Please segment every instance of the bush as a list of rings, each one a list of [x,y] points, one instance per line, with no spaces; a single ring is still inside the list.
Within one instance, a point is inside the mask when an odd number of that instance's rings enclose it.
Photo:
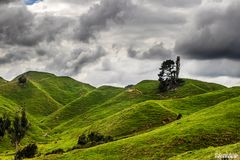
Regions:
[[[93,146],[100,144],[105,143],[112,141],[113,141],[113,137],[109,136],[105,136],[97,132],[92,132],[86,136],[87,135],[83,134],[80,136],[79,137],[78,141],[77,146],[74,146],[73,149],[85,148]]]
[[[60,148],[55,150],[54,150],[51,152],[46,153],[45,155],[58,154],[63,154],[64,152],[64,150]]]
[[[87,143],[87,139],[85,134],[84,134],[80,136],[78,140],[78,144],[81,145],[85,145]]]
[[[26,84],[27,80],[27,78],[23,75],[18,78],[18,82],[21,86],[22,85]]]
[[[30,144],[28,145],[21,150],[17,151],[15,156],[15,160],[20,160],[26,158],[33,158],[37,152],[37,145],[35,144]]]

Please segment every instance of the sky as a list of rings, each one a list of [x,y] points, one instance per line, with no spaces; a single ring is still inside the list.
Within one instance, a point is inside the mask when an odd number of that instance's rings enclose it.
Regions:
[[[146,79],[158,79],[159,68],[162,62],[167,59],[176,59],[177,55],[181,57],[181,70],[180,77],[219,83],[229,86],[240,85],[240,0],[234,0],[86,0],[0,0],[0,76],[8,80],[12,79],[18,75],[27,71],[39,71],[50,72],[60,76],[70,76],[80,81],[89,83],[95,86],[108,85],[124,86],[137,83]]]

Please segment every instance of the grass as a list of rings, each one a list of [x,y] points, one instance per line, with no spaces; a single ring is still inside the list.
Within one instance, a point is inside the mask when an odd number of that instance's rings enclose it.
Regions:
[[[37,118],[42,118],[42,117],[50,114],[62,107],[61,104],[58,103],[51,97],[44,92],[40,90],[30,81],[28,81],[26,85],[22,86],[21,86],[16,82],[7,83],[6,85],[0,87],[0,95],[1,95],[9,99],[18,104],[26,109],[26,111]]]
[[[206,159],[211,158],[213,154],[202,155],[205,153],[215,152],[215,150],[227,151],[231,149],[235,152],[239,148],[240,135],[238,127],[240,123],[240,119],[239,115],[240,111],[240,87],[228,88],[217,84],[188,79],[184,79],[184,83],[179,87],[173,90],[160,94],[158,91],[159,82],[152,80],[144,80],[130,88],[126,89],[108,86],[104,86],[97,88],[90,85],[78,82],[68,77],[59,77],[49,73],[35,72],[32,71],[25,73],[28,80],[26,86],[20,86],[17,82],[17,77],[13,80],[9,82],[0,79],[0,115],[7,111],[12,116],[22,106],[26,108],[28,118],[32,126],[21,143],[22,147],[31,142],[37,142],[41,156],[34,159],[85,159],[89,160],[102,159],[166,159],[170,158],[175,159],[193,159],[199,157]],[[57,155],[43,156],[48,152],[60,148],[67,150],[73,147],[77,143],[78,135],[92,131],[96,131],[106,135],[114,136],[115,141],[90,148],[71,151],[61,155]],[[12,159],[13,147],[6,136],[0,143],[0,159]],[[176,117],[180,112],[184,117],[176,121]],[[171,120],[166,123],[167,118]]]
[[[186,152],[177,156],[171,158],[168,160],[184,160],[201,160],[205,159],[210,160],[215,160],[218,159],[214,156],[218,155],[221,155],[228,154],[226,155],[233,154],[231,155],[236,154],[238,155],[238,158],[236,160],[240,158],[240,143],[236,143],[236,144],[227,145],[219,147],[210,147],[203,149]]]
[[[240,103],[240,97],[226,101],[207,109],[202,110],[180,120],[154,130],[150,132],[106,144],[83,150],[76,150],[60,156],[55,157],[51,157],[51,159],[166,159],[172,157],[190,150],[194,150],[206,148],[212,146],[222,146],[240,141],[240,132],[238,126],[240,123],[240,108],[238,107]]]
[[[75,100],[75,99],[85,95],[94,89],[96,89],[94,87],[87,84],[81,83],[71,78],[67,77],[51,77],[49,78],[40,80],[36,82],[38,83],[40,88],[44,90],[55,100],[63,105],[65,105]]]

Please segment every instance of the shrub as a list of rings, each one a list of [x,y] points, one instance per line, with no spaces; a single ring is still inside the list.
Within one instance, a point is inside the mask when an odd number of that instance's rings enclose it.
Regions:
[[[23,75],[18,78],[18,82],[21,86],[22,85],[26,84],[27,80],[27,78]]]
[[[37,145],[35,144],[30,144],[28,145],[21,150],[17,151],[15,156],[15,160],[20,160],[26,158],[33,158],[37,152]]]
[[[63,154],[64,152],[64,150],[60,148],[55,150],[54,150],[51,152],[46,153],[45,155],[58,154]]]
[[[78,144],[81,145],[85,145],[87,143],[87,139],[85,134],[84,134],[80,136],[79,135]]]
[[[109,136],[105,136],[97,132],[92,132],[86,136],[87,135],[83,134],[80,136],[79,137],[78,141],[77,146],[74,146],[73,149],[84,148],[90,147],[93,146],[100,144],[105,143],[112,141],[113,141],[113,137]]]

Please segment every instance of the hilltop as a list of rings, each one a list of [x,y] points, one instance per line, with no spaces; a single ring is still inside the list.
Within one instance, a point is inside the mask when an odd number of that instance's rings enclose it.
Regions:
[[[163,93],[159,93],[158,88],[160,82],[153,80],[145,80],[128,88],[124,88],[109,86],[96,87],[83,83],[77,81],[69,77],[62,76],[60,77],[49,73],[37,72],[32,71],[23,74],[27,79],[26,85],[22,86],[18,84],[18,79],[21,75],[18,76],[11,81],[0,80],[0,115],[6,112],[11,116],[22,107],[26,109],[28,117],[31,123],[31,127],[21,144],[22,147],[30,142],[34,142],[39,146],[39,155],[36,159],[112,159],[189,159],[199,157],[206,159],[212,158],[214,154],[204,156],[201,154],[219,150],[223,151],[228,150],[232,150],[238,152],[240,138],[240,133],[238,128],[240,111],[240,87],[228,88],[219,84],[203,82],[198,80],[184,79],[184,83],[177,88]],[[82,134],[87,134],[91,132],[97,132],[107,136],[112,136],[115,141],[83,149],[70,150],[77,144],[78,137]],[[0,159],[11,159],[14,149],[6,136],[1,143],[0,152]],[[62,149],[67,152],[64,155],[56,154],[45,156],[45,154],[57,149]],[[180,119],[177,118],[180,113],[183,117]]]

